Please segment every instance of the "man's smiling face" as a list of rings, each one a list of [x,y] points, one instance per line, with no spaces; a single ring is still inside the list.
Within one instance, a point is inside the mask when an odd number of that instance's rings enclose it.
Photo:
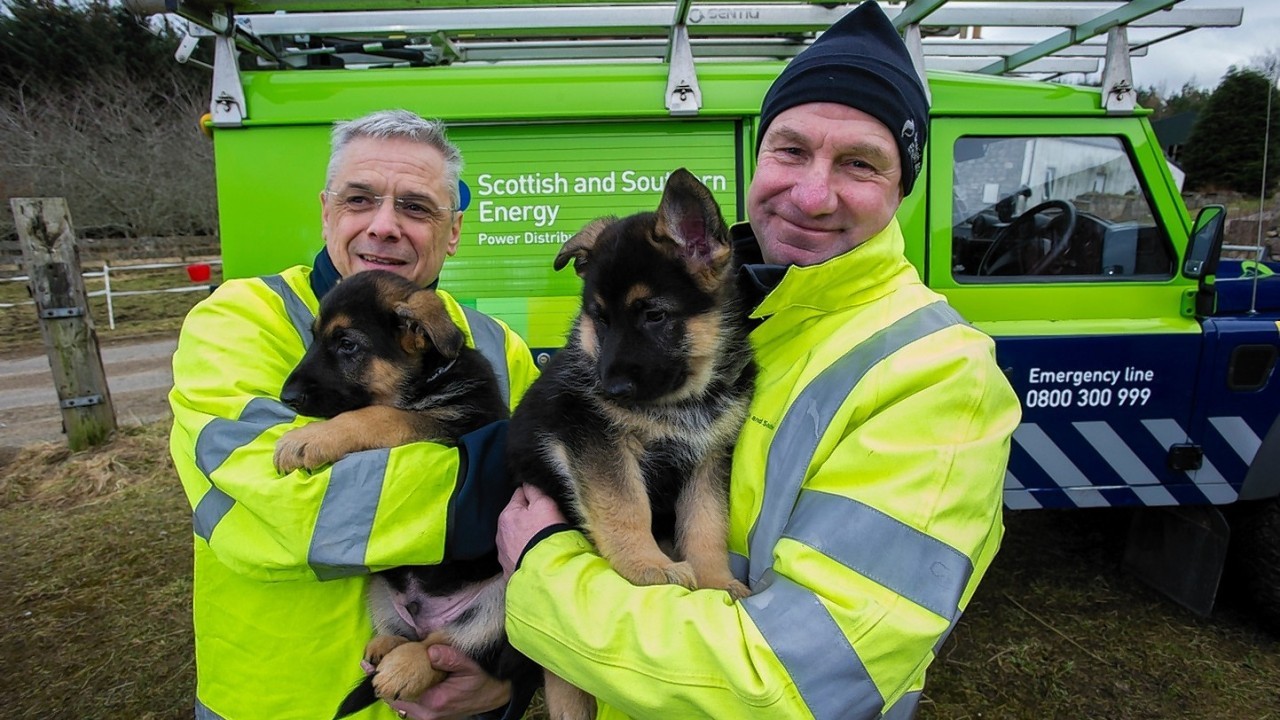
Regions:
[[[446,257],[456,253],[461,225],[461,214],[449,210],[451,194],[445,180],[445,162],[439,151],[429,145],[405,139],[382,139],[363,137],[352,140],[343,150],[330,186],[321,194],[323,235],[327,249],[336,269],[344,277],[369,269],[389,270],[424,287],[437,279]],[[354,211],[339,200],[353,193],[368,197],[386,197],[380,206]],[[424,219],[417,219],[397,210],[393,197],[402,202],[408,201],[433,211]]]
[[[867,113],[842,105],[830,103],[812,103],[795,106],[779,114],[768,127],[757,158],[757,169],[748,192],[748,217],[767,263],[806,266],[820,263],[847,252],[887,227],[901,202],[901,166],[895,138],[884,125]]]

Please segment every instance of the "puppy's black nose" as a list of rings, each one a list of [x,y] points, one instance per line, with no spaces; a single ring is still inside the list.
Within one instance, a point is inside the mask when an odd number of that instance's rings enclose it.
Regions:
[[[616,378],[612,379],[606,379],[604,386],[604,390],[606,394],[610,399],[618,401],[626,401],[634,399],[636,388],[635,384],[630,378]]]
[[[280,398],[281,402],[293,410],[297,411],[306,403],[306,393],[300,388],[295,386],[287,385],[282,390]]]

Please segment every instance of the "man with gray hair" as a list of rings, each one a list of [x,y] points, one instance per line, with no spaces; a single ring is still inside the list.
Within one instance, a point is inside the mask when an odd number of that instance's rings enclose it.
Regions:
[[[464,436],[456,448],[425,442],[357,453],[317,471],[277,472],[272,461],[276,441],[286,432],[307,422],[278,400],[284,381],[307,350],[320,299],[343,278],[369,269],[387,270],[425,287],[435,287],[445,259],[457,251],[462,220],[458,193],[463,160],[440,124],[402,110],[381,111],[335,127],[325,186],[320,195],[323,245],[312,267],[294,266],[277,275],[228,281],[193,309],[185,321],[174,358],[172,457],[192,508],[195,538],[193,604],[197,677],[196,718],[329,718],[363,675],[358,661],[373,633],[365,599],[369,570],[477,557],[493,551],[497,515],[509,494],[500,460],[505,436],[499,423]],[[469,659],[445,645],[431,648],[432,665],[453,675],[414,703],[376,704],[356,717],[450,717],[503,708],[512,696],[511,684],[488,677]],[[468,340],[492,363],[513,408],[537,372],[527,345],[505,325],[461,305],[445,292],[437,293]]]

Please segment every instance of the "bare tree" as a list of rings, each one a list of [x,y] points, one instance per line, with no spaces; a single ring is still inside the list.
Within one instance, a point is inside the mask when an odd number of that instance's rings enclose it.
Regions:
[[[150,81],[131,79],[122,72],[109,71],[59,93],[24,93],[21,88],[12,93],[10,103],[0,104],[0,171],[5,195],[66,196],[78,227],[106,233],[139,236],[212,233],[217,224],[211,142],[199,129],[198,120],[207,108],[208,94],[167,74]],[[12,218],[0,220],[0,232],[12,232]]]

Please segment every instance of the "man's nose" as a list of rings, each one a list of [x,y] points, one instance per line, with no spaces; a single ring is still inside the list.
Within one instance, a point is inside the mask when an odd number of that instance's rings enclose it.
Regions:
[[[400,231],[400,222],[393,198],[386,197],[371,216],[367,230],[368,234],[384,239],[394,239],[399,237]]]
[[[821,164],[815,163],[809,165],[800,173],[792,187],[791,194],[793,203],[808,215],[813,216],[829,214],[836,210],[837,199],[829,169]]]

